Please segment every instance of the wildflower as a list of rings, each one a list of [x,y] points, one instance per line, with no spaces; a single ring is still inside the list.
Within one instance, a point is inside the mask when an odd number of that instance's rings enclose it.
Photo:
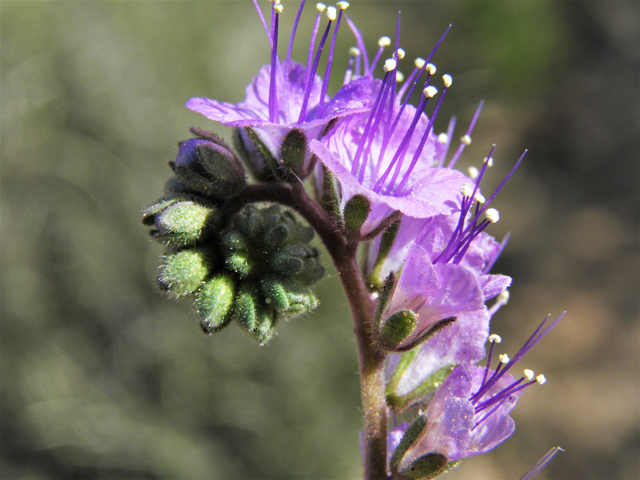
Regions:
[[[562,318],[564,313],[542,331],[550,316],[546,318],[512,359],[505,355],[500,355],[500,363],[494,371],[490,367],[495,345],[500,339],[495,335],[490,336],[491,346],[486,367],[470,365],[465,362],[455,367],[433,396],[426,411],[420,413],[413,425],[407,431],[405,437],[412,433],[407,439],[403,439],[391,458],[391,469],[395,472],[401,472],[413,478],[433,478],[453,463],[467,457],[485,453],[500,444],[515,431],[515,423],[509,415],[524,389],[534,384],[545,384],[545,375],[537,375],[526,368],[522,377],[517,379],[507,372]]]
[[[443,75],[444,88],[430,119],[425,113],[426,107],[438,92],[437,88],[429,84],[437,68],[429,62],[443,38],[444,34],[427,60],[418,59],[414,70],[403,87],[396,91],[398,79],[397,63],[405,54],[397,45],[392,57],[384,62],[384,78],[374,83],[371,109],[339,120],[334,128],[323,139],[311,141],[311,149],[340,184],[338,200],[343,217],[351,198],[364,198],[369,206],[368,216],[362,224],[359,232],[362,237],[371,238],[379,232],[379,228],[395,211],[416,218],[427,218],[435,215],[453,213],[455,205],[451,200],[451,192],[457,192],[468,180],[461,172],[448,168],[440,168],[447,148],[433,132],[433,123],[447,90],[453,82],[450,75]],[[409,98],[425,72],[426,78],[417,108],[407,103]],[[365,75],[372,75],[373,66],[365,68]],[[380,57],[380,50],[373,63]]]
[[[191,98],[185,106],[213,120],[237,128],[234,134],[237,148],[243,155],[244,159],[259,179],[272,178],[289,179],[297,177],[302,178],[310,174],[315,163],[312,152],[308,148],[309,142],[322,136],[335,118],[364,110],[370,96],[371,82],[367,78],[351,82],[345,86],[331,99],[327,93],[329,79],[331,72],[336,37],[347,2],[338,2],[337,7],[326,7],[322,4],[317,5],[318,12],[309,48],[308,63],[306,67],[291,60],[292,46],[305,1],[302,1],[293,28],[286,59],[282,62],[278,57],[278,27],[282,5],[273,1],[271,23],[269,28],[255,0],[253,0],[268,37],[271,48],[271,63],[263,67],[247,88],[245,101],[235,105],[206,98]],[[320,57],[333,24],[335,25],[329,48],[329,56],[324,78],[317,74]],[[329,22],[314,54],[317,35],[323,11],[327,15]]]

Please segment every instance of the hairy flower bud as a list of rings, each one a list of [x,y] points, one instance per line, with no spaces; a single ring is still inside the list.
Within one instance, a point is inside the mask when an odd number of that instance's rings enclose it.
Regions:
[[[202,284],[209,273],[208,261],[204,252],[199,249],[187,249],[167,254],[165,261],[161,269],[158,279],[159,287],[171,295],[177,297],[188,295],[194,293]]]
[[[232,319],[234,300],[236,289],[236,283],[232,276],[224,273],[220,273],[206,282],[203,287],[197,295],[194,303],[201,327],[205,333],[209,334],[220,330],[226,326]]]
[[[195,244],[205,232],[207,228],[215,219],[215,213],[213,209],[206,206],[189,200],[172,203],[158,213],[154,215],[155,224],[157,228],[157,232],[152,232],[155,238],[172,246],[183,246]]]

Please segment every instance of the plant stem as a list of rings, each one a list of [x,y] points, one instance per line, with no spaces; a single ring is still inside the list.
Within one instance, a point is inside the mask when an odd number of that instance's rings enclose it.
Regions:
[[[256,202],[275,202],[289,207],[297,211],[314,229],[325,245],[335,265],[346,295],[351,311],[356,339],[359,361],[363,423],[363,449],[364,479],[369,480],[387,479],[387,454],[386,450],[387,436],[387,410],[385,394],[384,369],[384,354],[376,348],[373,333],[373,318],[375,306],[375,299],[367,289],[357,261],[357,243],[348,243],[337,228],[335,219],[308,196],[302,184],[295,184],[290,187],[279,184],[247,185],[236,202],[227,202],[227,213],[231,213],[242,208],[246,204]]]

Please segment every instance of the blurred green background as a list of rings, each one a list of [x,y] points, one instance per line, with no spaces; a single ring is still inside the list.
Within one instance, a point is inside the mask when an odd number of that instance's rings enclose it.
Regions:
[[[187,137],[189,125],[228,132],[182,106],[189,97],[204,96],[237,103],[244,98],[244,87],[268,59],[267,41],[251,2],[211,1],[2,1],[1,8],[2,236],[1,438],[0,477],[8,479],[354,479],[360,476],[358,433],[360,423],[357,362],[347,307],[333,270],[317,289],[323,304],[314,313],[281,326],[278,337],[264,348],[234,327],[209,338],[199,333],[189,301],[173,302],[158,294],[154,281],[162,250],[140,225],[140,211],[160,196],[178,141]],[[394,36],[397,11],[402,10],[401,43],[407,52],[406,74],[415,56],[426,56],[449,23],[454,25],[435,59],[440,73],[452,73],[454,80],[435,128],[444,131],[450,114],[458,114],[460,136],[480,99],[487,103],[460,168],[479,164],[496,142],[496,167],[486,176],[485,192],[495,187],[526,146],[528,157],[496,201],[503,220],[490,231],[499,238],[511,230],[511,242],[494,270],[514,277],[511,302],[494,317],[492,329],[503,336],[502,347],[512,356],[544,315],[569,310],[566,318],[528,357],[524,365],[548,376],[548,384],[525,394],[514,413],[518,428],[513,438],[488,455],[467,460],[448,479],[518,478],[554,444],[566,449],[539,475],[539,479],[634,479],[639,477],[638,192],[640,70],[639,5],[638,1],[453,1],[352,1],[349,11],[372,51],[379,35]],[[346,27],[339,37],[333,87],[337,89],[353,38]],[[299,33],[295,58],[304,62],[314,3],[309,4]],[[282,46],[298,5],[284,2]]]

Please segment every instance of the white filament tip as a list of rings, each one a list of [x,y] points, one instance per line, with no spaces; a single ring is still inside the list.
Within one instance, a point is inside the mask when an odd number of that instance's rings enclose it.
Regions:
[[[471,196],[473,193],[473,188],[468,184],[463,184],[460,189],[461,194],[466,197],[471,197]]]
[[[448,136],[447,134],[443,132],[438,135],[438,137],[437,137],[439,142],[445,145],[448,143]]]
[[[351,57],[359,57],[361,54],[361,50],[356,47],[352,47],[349,49],[349,53]]]
[[[396,81],[400,83],[401,82],[403,82],[405,78],[403,73],[399,71],[396,71]]]
[[[469,145],[471,144],[471,138],[469,135],[465,135],[461,138],[461,142],[468,146]]]
[[[378,40],[378,46],[381,47],[386,47],[391,45],[391,39],[385,35]]]
[[[510,359],[508,355],[506,354],[501,354],[500,356],[499,354],[499,359],[500,363],[504,364],[508,364],[510,361]]]
[[[488,167],[492,167],[493,165],[493,158],[491,157],[487,158],[485,157],[484,161],[486,162]]]
[[[535,376],[535,372],[529,369],[525,369],[524,371],[524,375],[525,379],[529,380],[529,381],[533,379]]]
[[[326,10],[326,14],[329,21],[335,21],[337,17],[337,10],[336,8],[332,6],[328,6]]]
[[[437,94],[438,92],[437,88],[436,88],[432,86],[429,86],[423,90],[423,93],[426,97],[431,98]]]
[[[476,201],[480,204],[484,204],[486,200],[484,196],[481,193],[477,192],[476,193],[474,197],[475,201]]]
[[[273,8],[276,13],[281,14],[283,11],[283,5],[279,4],[275,4]]]
[[[349,3],[346,1],[340,1],[336,3],[336,6],[342,10],[345,10],[349,7]]]
[[[450,87],[452,83],[452,77],[448,74],[446,74],[442,77],[445,87]]]
[[[493,208],[490,208],[486,210],[485,215],[486,219],[490,222],[492,223],[496,223],[498,222],[500,217],[499,214],[498,210],[497,210]]]
[[[385,73],[395,70],[397,64],[396,60],[392,59],[387,59],[385,61],[383,69]]]
[[[429,63],[428,65],[427,63],[426,70],[430,73],[428,74],[433,75],[436,73],[436,69],[437,70],[435,65],[431,63]]]
[[[316,10],[319,12],[324,12],[326,8],[327,8],[325,4],[319,2],[319,3],[316,4]]]
[[[492,343],[501,343],[501,338],[499,335],[495,334],[491,334],[488,338],[488,341]]]
[[[401,60],[402,59],[405,57],[405,53],[404,49],[400,48],[398,48],[397,51],[397,58]]]
[[[479,169],[473,166],[469,166],[471,167],[468,167],[468,171],[469,177],[473,180],[475,180],[479,175]]]
[[[544,375],[542,374],[541,374],[536,377],[536,379],[537,383],[541,385],[545,383],[546,383],[546,379]]]
[[[510,294],[508,290],[504,290],[498,295],[497,300],[498,301],[504,305],[505,305],[508,303],[510,296]]]
[[[419,69],[423,67],[425,63],[425,60],[419,57],[414,60],[414,65]]]

